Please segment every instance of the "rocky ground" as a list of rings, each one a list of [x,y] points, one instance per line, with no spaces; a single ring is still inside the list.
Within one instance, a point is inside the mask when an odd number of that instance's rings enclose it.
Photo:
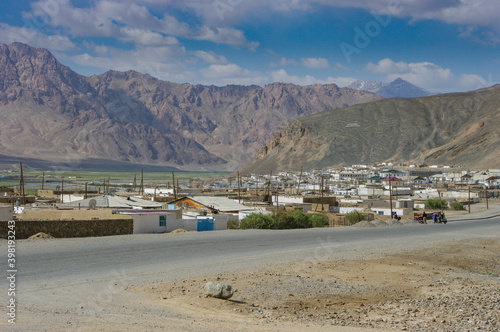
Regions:
[[[497,233],[488,238],[473,239],[469,241],[440,244],[417,252],[404,252],[388,256],[372,258],[321,260],[303,262],[298,264],[277,264],[271,267],[234,274],[226,274],[181,280],[165,283],[132,287],[128,290],[147,297],[158,308],[178,313],[199,327],[220,326],[230,330],[239,331],[287,330],[291,328],[299,330],[329,330],[333,329],[363,330],[454,331],[500,331],[500,239]],[[230,301],[204,297],[203,286],[208,280],[231,284],[236,291]]]

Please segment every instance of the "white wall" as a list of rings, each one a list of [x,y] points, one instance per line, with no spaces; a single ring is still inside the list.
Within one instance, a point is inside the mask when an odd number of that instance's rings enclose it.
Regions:
[[[299,204],[303,203],[303,197],[298,197],[282,196],[278,196],[278,202],[280,205],[287,204]],[[272,196],[272,200],[275,205],[276,202],[276,196]]]
[[[392,211],[397,213],[398,216],[407,216],[411,214],[413,210],[414,209],[409,209],[393,208]],[[375,212],[376,215],[378,215],[379,211],[382,211],[384,216],[390,216],[391,212],[391,209],[389,208],[371,208],[371,210]]]
[[[197,231],[198,224],[198,220],[194,218],[182,219],[177,219],[175,213],[171,214],[131,214],[134,222],[133,231],[134,234],[157,233],[171,232],[177,229],[183,229],[189,231]],[[227,229],[227,224],[231,217],[237,219],[237,217],[231,215],[221,214],[219,215],[213,215],[214,219],[214,230],[223,230]],[[159,226],[160,215],[166,215],[167,219],[166,222],[166,226]]]
[[[339,213],[342,214],[347,214],[351,212],[356,211],[360,212],[364,210],[364,207],[340,207],[339,209]]]
[[[364,196],[371,196],[382,195],[384,194],[384,190],[380,188],[375,188],[359,187],[358,190],[358,194]]]
[[[84,195],[79,195],[67,194],[63,194],[65,195],[60,195],[60,200],[61,198],[64,203],[70,203],[76,201],[82,200],[84,199]]]
[[[0,221],[8,221],[13,220],[13,214],[12,206],[0,206]]]
[[[227,228],[228,221],[232,219],[232,218],[237,220],[238,217],[236,216],[231,215],[227,214],[215,214],[217,215],[213,215],[213,216],[215,220],[214,230],[226,230]]]
[[[173,188],[168,189],[164,188],[156,188],[156,193],[157,195],[164,194],[173,194]],[[145,188],[144,191],[145,194],[149,194],[153,195],[155,193],[155,189],[153,188]]]
[[[167,227],[160,227],[159,224],[160,214],[132,214],[133,224],[133,234],[152,233],[158,233],[165,232]],[[164,214],[167,216],[167,223],[168,225],[169,218],[173,215],[168,215]],[[175,215],[172,216],[175,218]]]

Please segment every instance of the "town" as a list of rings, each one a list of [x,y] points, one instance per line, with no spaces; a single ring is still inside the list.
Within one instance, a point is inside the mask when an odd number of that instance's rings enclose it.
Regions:
[[[395,218],[412,223],[424,212],[455,216],[467,214],[480,202],[488,209],[489,201],[497,199],[500,189],[500,169],[478,170],[467,170],[461,167],[441,165],[410,165],[387,163],[370,165],[355,165],[309,171],[241,175],[237,173],[218,177],[202,177],[196,172],[194,177],[184,172],[180,181],[174,172],[163,174],[164,178],[149,179],[143,172],[135,173],[132,181],[111,172],[107,179],[89,181],[81,176],[56,176],[50,171],[24,176],[21,169],[1,172],[1,177],[20,182],[16,185],[0,187],[0,205],[1,236],[7,238],[8,221],[16,220],[16,235],[19,240],[40,234],[53,237],[78,237],[149,233],[161,233],[195,231],[209,231],[239,228],[240,222],[251,214],[270,214],[274,212],[300,210],[305,214],[321,214],[327,217],[329,227],[350,226],[362,220],[378,222]]]

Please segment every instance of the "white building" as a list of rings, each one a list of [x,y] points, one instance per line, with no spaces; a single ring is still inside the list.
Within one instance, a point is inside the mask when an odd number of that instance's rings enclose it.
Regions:
[[[187,231],[202,231],[223,230],[227,229],[227,225],[230,215],[217,215],[197,216],[191,219],[178,218],[178,212],[160,211],[149,211],[137,210],[135,211],[119,211],[118,213],[131,216],[133,220],[133,234],[156,233],[161,233],[170,232],[179,229],[183,229]]]

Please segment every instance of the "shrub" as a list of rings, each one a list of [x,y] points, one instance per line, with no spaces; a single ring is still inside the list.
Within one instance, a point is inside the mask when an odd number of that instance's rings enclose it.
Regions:
[[[351,225],[363,220],[366,220],[367,218],[367,214],[359,213],[359,212],[355,210],[346,214],[345,217],[349,222]]]
[[[455,201],[450,204],[452,209],[457,210],[463,210],[464,208],[464,206],[462,202]]]
[[[268,215],[265,215],[261,213],[253,213],[248,216],[242,220],[241,220],[240,224],[240,228],[243,229],[270,229],[272,224],[274,223],[272,217]]]
[[[294,229],[301,228],[324,227],[328,225],[328,218],[324,215],[315,214],[311,215],[304,214],[301,210],[295,210],[291,211],[279,211],[270,216],[259,213],[251,214],[240,222],[240,229],[247,229],[251,228],[255,229]]]
[[[440,200],[439,198],[434,198],[436,199],[429,199],[425,201],[425,208],[428,209],[441,209],[441,203],[443,208],[443,209],[447,209],[448,205],[448,202],[444,200]]]
[[[329,222],[328,223],[328,218],[326,215],[322,214],[313,214],[309,216],[309,217],[311,221],[312,227],[324,227],[328,226]]]
[[[239,221],[237,220],[229,220],[227,225],[227,229],[238,229],[240,228]]]

